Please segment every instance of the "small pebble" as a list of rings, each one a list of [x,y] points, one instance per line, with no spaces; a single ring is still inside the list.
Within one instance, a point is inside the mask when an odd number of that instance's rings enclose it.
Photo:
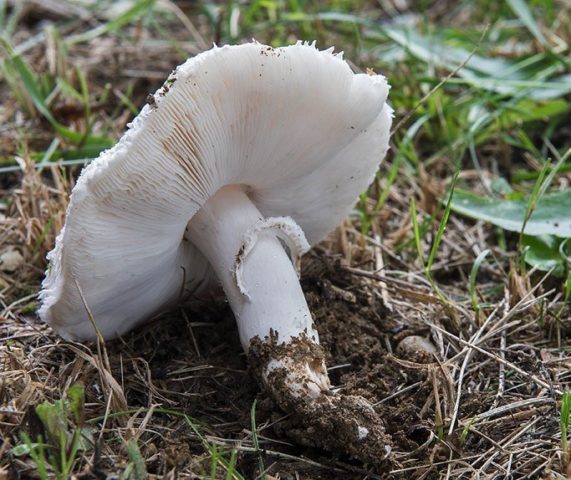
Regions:
[[[401,355],[411,354],[421,352],[427,353],[433,355],[437,355],[437,350],[435,346],[426,338],[421,336],[416,335],[412,335],[404,338],[398,345],[396,349],[396,352]]]
[[[24,259],[20,252],[14,249],[3,252],[0,256],[0,270],[4,272],[10,273],[14,272],[23,265]]]

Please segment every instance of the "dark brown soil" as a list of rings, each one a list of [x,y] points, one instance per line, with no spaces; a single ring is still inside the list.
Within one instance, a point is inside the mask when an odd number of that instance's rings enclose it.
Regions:
[[[516,96],[483,95],[468,82],[450,81],[426,97],[427,89],[451,72],[407,55],[400,57],[393,41],[379,41],[377,30],[360,23],[327,20],[319,14],[314,21],[299,21],[296,3],[307,4],[308,13],[345,11],[371,24],[405,15],[411,28],[430,38],[443,26],[451,32],[440,39],[495,60],[545,59],[546,43],[531,42],[527,28],[504,19],[518,17],[510,8],[448,8],[459,2],[360,2],[357,11],[347,2],[276,2],[271,9],[262,2],[147,2],[161,10],[140,12],[127,23],[104,34],[97,26],[109,25],[126,3],[138,10],[143,2],[123,2],[113,15],[98,2],[1,1],[7,40],[29,67],[50,112],[68,129],[82,135],[81,145],[65,139],[34,105],[29,84],[13,67],[3,72],[0,84],[0,155],[9,165],[23,159],[26,172],[0,175],[0,253],[15,248],[25,259],[17,271],[0,271],[0,480],[39,478],[37,467],[29,454],[21,454],[24,433],[46,437],[46,428],[35,413],[37,405],[63,400],[75,382],[85,385],[84,421],[69,420],[63,427],[70,434],[81,430],[85,443],[73,462],[73,479],[119,479],[137,459],[127,445],[135,445],[150,479],[360,480],[385,478],[410,480],[571,478],[571,449],[563,453],[560,422],[563,392],[571,391],[571,307],[565,299],[564,279],[526,268],[519,254],[519,235],[451,214],[431,268],[435,286],[428,283],[421,259],[432,255],[447,189],[459,161],[463,167],[456,186],[487,196],[493,180],[508,179],[518,194],[530,193],[546,158],[565,154],[570,145],[569,111],[528,123]],[[58,145],[50,160],[92,158],[86,134],[118,139],[137,108],[163,83],[166,71],[212,44],[247,42],[254,34],[259,41],[289,43],[298,38],[316,38],[319,49],[335,44],[358,69],[372,66],[388,74],[397,127],[387,159],[357,211],[303,259],[302,283],[321,338],[328,374],[339,398],[365,398],[384,430],[374,454],[351,442],[355,409],[345,415],[346,404],[334,405],[335,418],[348,421],[341,429],[323,413],[317,425],[283,411],[293,410],[260,390],[240,344],[233,316],[221,296],[173,312],[105,346],[66,343],[36,318],[37,292],[46,267],[45,258],[63,224],[68,195],[82,166],[44,170],[41,175],[30,167]],[[550,45],[569,44],[569,2],[556,1],[551,9],[530,1],[533,12],[548,13],[536,18]],[[474,138],[463,136],[472,109],[501,113]],[[474,292],[469,290],[469,277],[477,255],[490,248],[490,254],[479,268]],[[570,187],[571,173],[563,165],[551,185],[557,191]],[[410,200],[415,199],[422,240],[415,245]],[[387,461],[379,465],[377,451],[391,444]],[[547,112],[570,95],[542,104]],[[522,182],[515,179],[522,170],[534,177]],[[86,42],[76,39],[91,31],[97,36]],[[498,46],[490,32],[510,41]],[[492,28],[479,40],[482,26],[490,22]],[[66,84],[81,93],[81,99],[69,94]],[[395,181],[390,180],[397,159],[400,163]],[[467,146],[474,139],[475,153]]]
[[[117,341],[109,345],[112,355],[132,353],[141,363],[148,362],[148,373],[156,392],[146,391],[141,380],[140,389],[133,385],[126,389],[128,403],[131,409],[161,401],[211,426],[218,436],[229,440],[242,438],[244,429],[251,429],[251,407],[257,399],[256,421],[264,438],[261,455],[272,473],[303,472],[303,479],[324,478],[361,478],[365,472],[378,475],[397,465],[391,451],[411,451],[419,449],[431,436],[434,425],[420,414],[432,391],[431,374],[435,369],[432,355],[421,351],[400,358],[391,352],[404,337],[420,331],[413,320],[406,330],[378,303],[372,302],[368,287],[362,278],[345,272],[333,260],[321,258],[327,266],[326,270],[304,277],[303,285],[320,334],[332,383],[342,393],[328,399],[325,405],[302,402],[279,402],[260,391],[240,346],[233,316],[229,309],[221,307],[221,297],[200,306],[200,310],[187,310],[186,315],[193,320],[187,323],[181,318],[164,318],[144,327],[144,332],[134,333],[126,339],[127,345]],[[254,454],[244,454],[239,467],[244,474],[254,476],[258,463]],[[372,435],[368,442],[358,443],[355,434],[355,425],[367,425]],[[414,387],[406,398],[383,401],[398,390],[410,385]],[[287,455],[307,457],[323,463],[323,467],[287,459]],[[126,378],[143,374],[124,365]],[[173,460],[166,455],[163,464],[157,462],[157,473]],[[265,357],[261,348],[254,364],[258,367]],[[178,425],[181,438],[193,433]],[[283,445],[283,437],[292,439],[292,444]],[[342,294],[343,290],[354,293],[348,297]],[[289,416],[288,412],[297,411],[299,415]],[[331,474],[334,465],[339,476]],[[193,374],[181,374],[187,368]],[[132,368],[137,363],[133,357]]]

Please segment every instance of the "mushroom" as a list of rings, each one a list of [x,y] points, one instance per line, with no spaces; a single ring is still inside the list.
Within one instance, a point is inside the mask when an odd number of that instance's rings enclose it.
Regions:
[[[299,256],[330,232],[350,211],[359,193],[367,188],[387,150],[392,111],[386,102],[389,87],[384,77],[371,73],[355,75],[340,55],[304,42],[276,49],[256,42],[237,46],[215,47],[181,64],[150,99],[120,141],[84,169],[72,193],[64,226],[49,257],[50,263],[41,294],[40,317],[66,339],[87,340],[97,337],[92,319],[105,339],[119,336],[152,317],[209,288],[218,278],[237,320],[240,341],[264,390],[286,411],[294,413],[299,440],[326,448],[338,449],[367,460],[377,460],[388,444],[381,420],[364,399],[332,392],[317,332],[301,288],[296,267]]]

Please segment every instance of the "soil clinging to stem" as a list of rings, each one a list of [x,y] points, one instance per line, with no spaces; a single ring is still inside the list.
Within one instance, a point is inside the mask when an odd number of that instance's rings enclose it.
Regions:
[[[285,344],[278,344],[275,338],[264,341],[257,337],[252,340],[248,354],[253,373],[262,387],[273,399],[281,409],[290,414],[288,435],[297,442],[305,446],[322,448],[335,452],[344,452],[367,463],[378,465],[386,464],[392,445],[390,438],[385,432],[384,423],[368,401],[360,396],[334,393],[330,388],[316,388],[316,382],[310,377],[312,371],[320,375],[326,375],[323,347],[306,338],[301,336]],[[281,367],[271,368],[276,363]]]

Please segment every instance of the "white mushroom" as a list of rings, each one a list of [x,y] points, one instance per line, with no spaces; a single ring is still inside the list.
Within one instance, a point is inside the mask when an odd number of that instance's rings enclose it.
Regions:
[[[211,284],[213,270],[222,285],[237,320],[241,343],[249,354],[261,383],[285,410],[312,410],[311,399],[326,396],[330,411],[342,397],[358,415],[345,415],[355,448],[348,453],[359,454],[361,443],[382,427],[371,408],[361,398],[332,396],[314,324],[298,280],[295,259],[320,240],[348,214],[358,194],[367,188],[388,148],[392,112],[386,101],[389,86],[381,75],[354,74],[338,54],[301,43],[279,49],[252,43],[212,49],[180,65],[145,107],[116,146],[101,155],[84,170],[72,194],[65,224],[49,257],[51,265],[43,285],[40,316],[66,338],[80,340],[96,337],[78,289],[79,284],[100,332],[106,338],[117,336]]]

